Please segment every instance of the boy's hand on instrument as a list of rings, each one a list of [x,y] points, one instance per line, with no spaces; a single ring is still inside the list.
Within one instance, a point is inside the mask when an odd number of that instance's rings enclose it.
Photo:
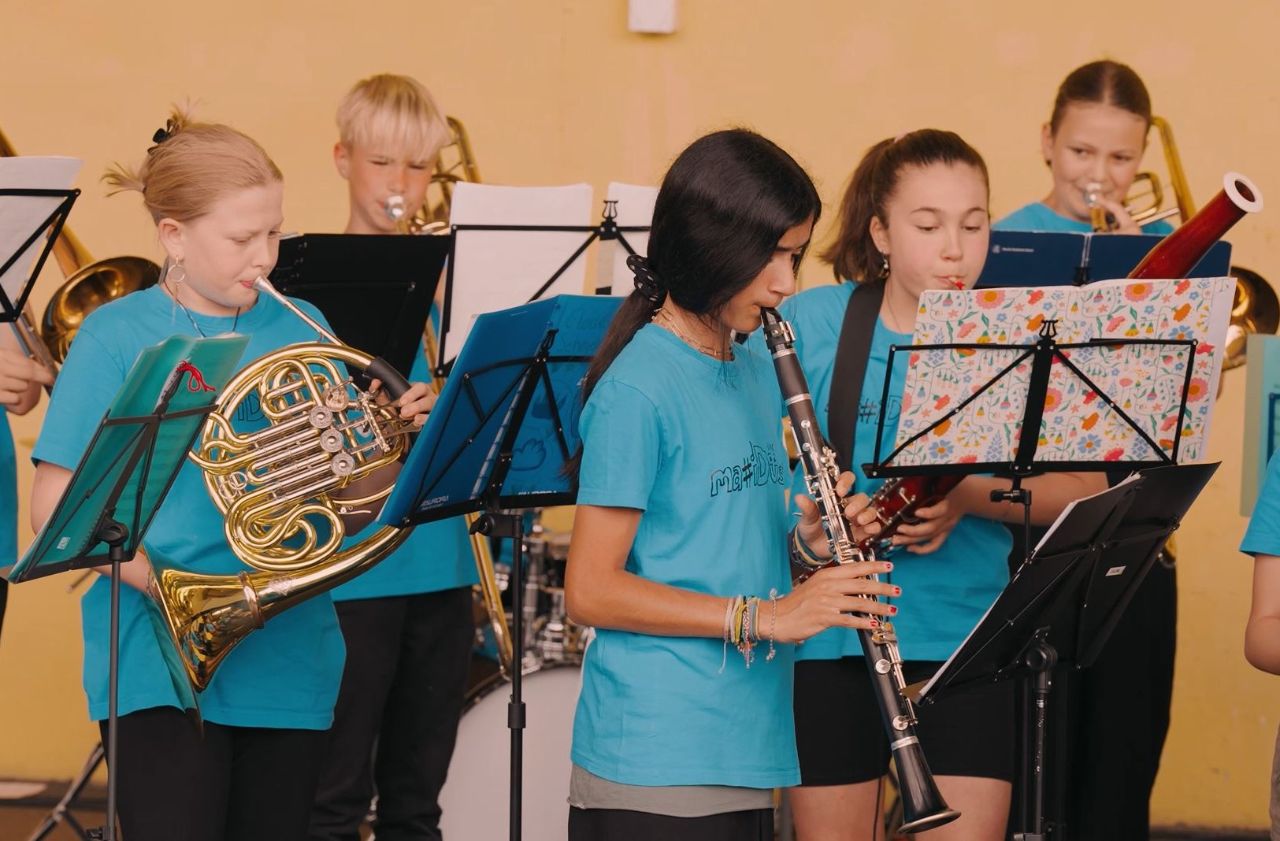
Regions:
[[[913,515],[919,522],[912,524],[903,524],[898,527],[891,541],[896,546],[904,546],[909,553],[925,554],[938,550],[963,515],[961,507],[951,502],[947,497],[933,506],[918,508]]]
[[[50,386],[54,380],[53,374],[41,365],[18,351],[7,348],[0,348],[0,406],[14,406],[20,404],[33,382]]]
[[[1098,205],[1102,207],[1113,217],[1115,226],[1107,233],[1130,234],[1141,234],[1143,229],[1135,222],[1125,206],[1121,203],[1100,196],[1096,201]]]
[[[886,573],[892,569],[892,563],[877,561],[873,562],[858,562],[830,567],[820,570],[790,593],[778,600],[774,636],[778,642],[797,642],[808,638],[830,627],[841,627],[870,630],[879,625],[874,616],[892,616],[898,609],[881,601],[873,601],[860,597],[866,595],[890,597],[900,595],[901,589],[891,584],[870,580],[867,575]]]

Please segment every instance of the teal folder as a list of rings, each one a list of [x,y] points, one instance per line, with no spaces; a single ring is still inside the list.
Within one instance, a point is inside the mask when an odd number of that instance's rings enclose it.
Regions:
[[[240,335],[208,338],[174,336],[140,353],[103,419],[54,512],[21,559],[9,570],[8,579],[15,583],[64,571],[109,563],[107,546],[96,539],[99,526],[109,516],[129,528],[126,557],[131,559],[220,391],[236,372],[249,338]]]

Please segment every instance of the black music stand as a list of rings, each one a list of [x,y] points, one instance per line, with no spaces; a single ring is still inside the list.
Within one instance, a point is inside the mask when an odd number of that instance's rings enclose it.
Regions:
[[[522,833],[522,756],[525,709],[522,697],[523,624],[523,508],[573,504],[577,491],[576,476],[569,475],[564,467],[580,447],[576,423],[580,410],[580,381],[621,299],[564,295],[479,317],[454,365],[453,370],[378,520],[387,525],[404,526],[480,511],[472,531],[513,540],[511,573],[513,658],[508,724],[511,734],[509,837],[517,841]]]
[[[207,414],[213,409],[218,390],[207,381],[225,383],[231,376],[248,341],[246,337],[195,338],[175,336],[141,353],[96,431],[51,516],[7,578],[15,584],[57,573],[109,564],[111,568],[111,601],[109,625],[109,710],[106,755],[109,766],[106,840],[115,839],[117,786],[116,782],[119,628],[120,565],[133,559],[160,505],[172,485]],[[199,711],[195,696],[176,654],[168,645],[168,634],[160,628],[161,644],[178,697],[188,709]]]
[[[0,265],[0,322],[10,322],[24,353],[52,370],[52,360],[37,336],[23,326],[23,312],[32,289],[43,267],[80,191],[76,189],[46,189],[0,188],[0,208],[15,203],[30,205],[29,214],[34,223],[31,231]],[[7,276],[18,267],[18,263],[37,245],[41,237],[45,238],[20,284],[15,295],[10,295],[8,290],[15,287]],[[6,215],[2,209],[0,215]]]
[[[408,378],[419,348],[443,268],[452,248],[452,236],[361,235],[357,234],[305,234],[281,239],[279,260],[269,278],[280,292],[311,302],[326,316],[335,333],[343,342],[386,360]]]
[[[25,305],[35,281],[46,262],[54,243],[61,232],[74,202],[81,192],[77,189],[46,189],[0,188],[0,204],[8,205],[13,202],[35,205],[32,218],[40,220],[12,254],[5,255],[4,262],[0,264],[0,278],[5,278],[43,235],[45,241],[22,282],[16,295],[10,295],[5,287],[13,284],[0,284],[0,322],[15,322]]]
[[[1015,841],[1042,841],[1047,837],[1044,816],[1045,723],[1054,666],[1060,663],[1086,669],[1096,659],[1163,546],[1218,467],[1218,463],[1168,466],[1143,470],[1102,493],[1074,502],[1052,527],[968,637],[917,695],[923,706],[961,687],[1017,677],[1029,670],[1034,680],[1027,706],[1034,706],[1034,744],[1024,746],[1023,764],[1032,783],[1021,804],[1022,831],[1014,835]]]
[[[618,200],[605,200],[601,224],[590,226],[457,224],[450,227],[453,234],[452,241],[456,244],[458,234],[473,231],[542,232],[582,233],[587,235],[584,240],[546,281],[542,283],[528,299],[527,304],[540,300],[559,278],[564,275],[587,250],[593,242],[616,240],[630,256],[638,254],[626,238],[625,233],[641,233],[650,231],[650,226],[620,226],[616,224]],[[455,259],[449,259],[440,334],[444,336],[449,331],[452,315],[452,299]],[[441,341],[439,345],[436,366],[437,373],[446,373],[452,363],[447,357],[445,342]],[[608,290],[596,289],[597,294],[605,294]]]

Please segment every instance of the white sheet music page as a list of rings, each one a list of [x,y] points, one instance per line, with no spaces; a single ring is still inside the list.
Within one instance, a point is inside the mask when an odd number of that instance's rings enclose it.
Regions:
[[[440,341],[444,361],[448,362],[457,356],[478,315],[527,304],[588,238],[587,232],[459,230],[455,238],[448,327]],[[455,186],[451,206],[451,225],[588,226],[599,220],[592,217],[593,190],[589,184],[549,187],[509,187],[461,182]],[[537,294],[538,299],[561,294],[583,294],[586,276],[583,254],[550,287]]]
[[[70,189],[84,161],[76,158],[57,156],[18,156],[0,158],[0,189]],[[0,264],[8,260],[56,209],[62,198],[54,197],[0,196]],[[33,263],[45,245],[44,239],[38,237],[0,278],[0,286],[12,302],[16,299],[28,278]]]

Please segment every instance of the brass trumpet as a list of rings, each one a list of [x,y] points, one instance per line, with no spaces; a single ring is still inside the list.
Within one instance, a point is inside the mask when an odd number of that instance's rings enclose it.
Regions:
[[[353,494],[351,490],[397,462],[406,450],[409,424],[400,420],[397,410],[353,382],[352,368],[383,380],[393,398],[408,388],[401,377],[396,384],[382,361],[345,346],[259,277],[258,289],[279,299],[331,342],[290,345],[255,360],[228,383],[189,457],[202,468],[213,502],[226,517],[226,538],[237,557],[257,571],[228,575],[203,575],[157,565],[148,589],[194,689],[206,689],[217,666],[243,638],[275,615],[347,581],[374,565],[406,539],[410,530],[382,526],[356,545],[344,546],[350,515],[374,513],[392,489],[387,482]],[[256,402],[269,425],[246,433],[234,424],[240,408]]]

